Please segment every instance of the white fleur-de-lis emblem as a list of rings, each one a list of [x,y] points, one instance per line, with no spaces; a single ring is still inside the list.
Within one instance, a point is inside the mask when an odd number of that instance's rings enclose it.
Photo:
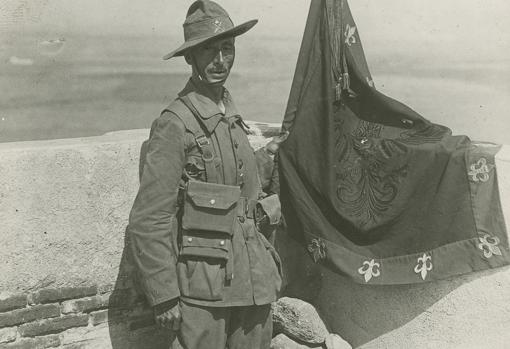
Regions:
[[[222,25],[222,22],[220,20],[216,19],[213,23],[215,27],[214,33],[221,32],[223,31],[223,29],[221,25]]]
[[[486,182],[490,179],[489,173],[493,165],[487,164],[487,162],[486,158],[480,158],[477,162],[471,165],[468,174],[473,182]]]
[[[424,253],[423,256],[418,258],[417,260],[417,264],[414,269],[415,273],[420,274],[422,279],[425,280],[426,277],[429,271],[433,270],[433,265],[431,261],[432,257]]]
[[[356,26],[352,26],[352,27],[348,24],[347,23],[346,28],[344,33],[345,39],[345,43],[349,46],[357,42],[356,37],[354,36],[356,32]]]
[[[370,261],[364,261],[362,266],[358,270],[359,274],[364,275],[365,282],[368,283],[373,277],[377,277],[381,275],[380,268],[380,263],[375,262],[374,258]]]
[[[499,245],[500,241],[501,240],[497,237],[493,237],[487,234],[486,233],[483,237],[479,237],[480,244],[479,242],[478,247],[478,248],[483,251],[483,253],[486,258],[490,258],[494,255],[502,256],[502,253],[500,249],[497,245]]]

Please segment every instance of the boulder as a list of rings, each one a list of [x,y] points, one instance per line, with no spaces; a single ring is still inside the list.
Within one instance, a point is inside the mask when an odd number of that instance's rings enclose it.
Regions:
[[[276,333],[282,333],[289,337],[305,344],[320,344],[324,343],[329,333],[318,313],[312,305],[301,300],[287,297],[284,297],[273,304],[273,319],[274,329]]]

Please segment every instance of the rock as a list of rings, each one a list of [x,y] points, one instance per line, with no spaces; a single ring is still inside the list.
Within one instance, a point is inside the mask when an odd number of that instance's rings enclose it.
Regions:
[[[270,349],[308,349],[313,348],[306,345],[300,344],[294,341],[288,337],[284,334],[280,334],[275,337],[272,340]],[[316,348],[320,348],[320,345],[319,347],[315,346]]]
[[[321,344],[325,342],[329,332],[314,307],[308,303],[294,298],[284,297],[273,304],[273,319],[275,332],[284,334],[288,337],[307,344]]]
[[[325,344],[327,349],[352,349],[352,346],[340,336],[332,333],[331,335],[330,333],[326,339]]]

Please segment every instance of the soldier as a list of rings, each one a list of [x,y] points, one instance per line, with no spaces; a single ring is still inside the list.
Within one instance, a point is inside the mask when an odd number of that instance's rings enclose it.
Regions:
[[[218,349],[227,347],[231,349],[269,348],[272,334],[271,303],[276,300],[281,286],[281,267],[277,253],[257,227],[255,220],[256,212],[263,213],[266,222],[277,224],[280,218],[279,201],[276,195],[267,196],[262,192],[257,172],[257,157],[268,162],[269,152],[276,150],[283,138],[277,138],[268,146],[255,154],[248,141],[246,125],[238,113],[230,95],[223,86],[229,75],[235,58],[234,38],[253,28],[257,20],[234,26],[226,11],[213,1],[200,0],[193,3],[188,11],[184,26],[185,43],[176,50],[166,55],[164,60],[183,55],[192,69],[192,76],[176,100],[169,105],[153,123],[142,168],[140,188],[130,215],[128,230],[132,248],[132,252],[140,282],[149,302],[153,307],[157,323],[176,332],[179,344],[188,349]]]

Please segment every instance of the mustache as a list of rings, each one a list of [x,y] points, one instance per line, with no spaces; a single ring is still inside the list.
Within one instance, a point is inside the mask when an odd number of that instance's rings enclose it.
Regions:
[[[229,67],[227,65],[223,64],[219,64],[214,66],[210,69],[210,71],[220,73],[220,72],[224,72],[228,71]]]

